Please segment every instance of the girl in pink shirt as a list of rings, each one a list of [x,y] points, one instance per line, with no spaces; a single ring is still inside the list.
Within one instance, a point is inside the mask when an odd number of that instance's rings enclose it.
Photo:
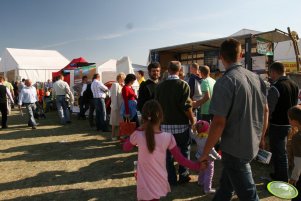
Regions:
[[[138,153],[137,176],[137,198],[139,201],[154,200],[159,200],[161,196],[166,196],[169,191],[170,193],[170,187],[168,181],[166,166],[166,151],[169,150],[177,161],[182,165],[194,170],[200,170],[201,166],[200,163],[190,161],[183,156],[176,145],[176,141],[171,133],[163,132],[160,129],[160,124],[163,119],[163,113],[160,105],[156,100],[151,100],[146,102],[142,110],[143,125],[133,133],[123,147],[124,151],[129,151],[136,145],[138,145]]]

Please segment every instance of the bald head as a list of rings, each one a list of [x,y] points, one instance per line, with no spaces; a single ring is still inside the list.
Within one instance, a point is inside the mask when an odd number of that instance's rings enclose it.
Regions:
[[[25,81],[25,85],[28,87],[30,87],[32,85],[32,81],[30,79],[26,79]]]

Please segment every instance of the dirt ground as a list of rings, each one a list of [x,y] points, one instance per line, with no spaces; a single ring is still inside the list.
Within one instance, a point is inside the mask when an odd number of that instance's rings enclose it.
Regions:
[[[37,130],[33,130],[27,126],[27,119],[26,114],[22,117],[18,111],[13,111],[8,120],[9,129],[4,130],[0,130],[0,200],[18,201],[21,200],[64,200],[62,201],[90,200],[119,201],[123,200],[132,201],[136,200],[136,191],[135,180],[133,176],[133,162],[137,157],[136,150],[129,153],[123,153],[119,142],[110,140],[110,133],[102,133],[98,132],[94,129],[89,128],[87,120],[77,120],[76,116],[72,116],[72,123],[64,126],[58,125],[57,114],[54,112],[47,113],[47,118],[42,120],[38,120],[39,125]],[[211,200],[212,196],[205,196],[196,182],[197,178],[197,174],[193,173],[191,182],[187,184],[173,187],[171,192],[163,201],[178,200],[189,200],[200,201]],[[269,201],[280,200],[270,195],[265,189],[265,184],[261,177],[267,177],[269,172],[270,167],[253,161],[252,167],[259,195],[261,200]],[[218,187],[218,179],[220,174],[221,166],[220,162],[216,162],[214,182],[214,187]]]

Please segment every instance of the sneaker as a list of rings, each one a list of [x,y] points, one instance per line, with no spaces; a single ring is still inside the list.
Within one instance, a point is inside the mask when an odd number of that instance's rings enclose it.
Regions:
[[[32,126],[32,129],[37,129],[36,126]]]
[[[113,140],[111,141],[115,141],[119,138],[115,137],[110,138]]]
[[[204,191],[205,194],[212,194],[216,193],[216,189],[213,188],[208,191]]]

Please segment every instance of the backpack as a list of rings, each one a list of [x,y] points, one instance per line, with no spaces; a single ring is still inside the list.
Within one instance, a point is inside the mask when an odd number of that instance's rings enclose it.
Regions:
[[[86,90],[83,92],[83,101],[84,103],[88,103],[89,101],[89,100],[93,99],[93,94],[91,88],[91,84],[90,82],[87,86]]]

